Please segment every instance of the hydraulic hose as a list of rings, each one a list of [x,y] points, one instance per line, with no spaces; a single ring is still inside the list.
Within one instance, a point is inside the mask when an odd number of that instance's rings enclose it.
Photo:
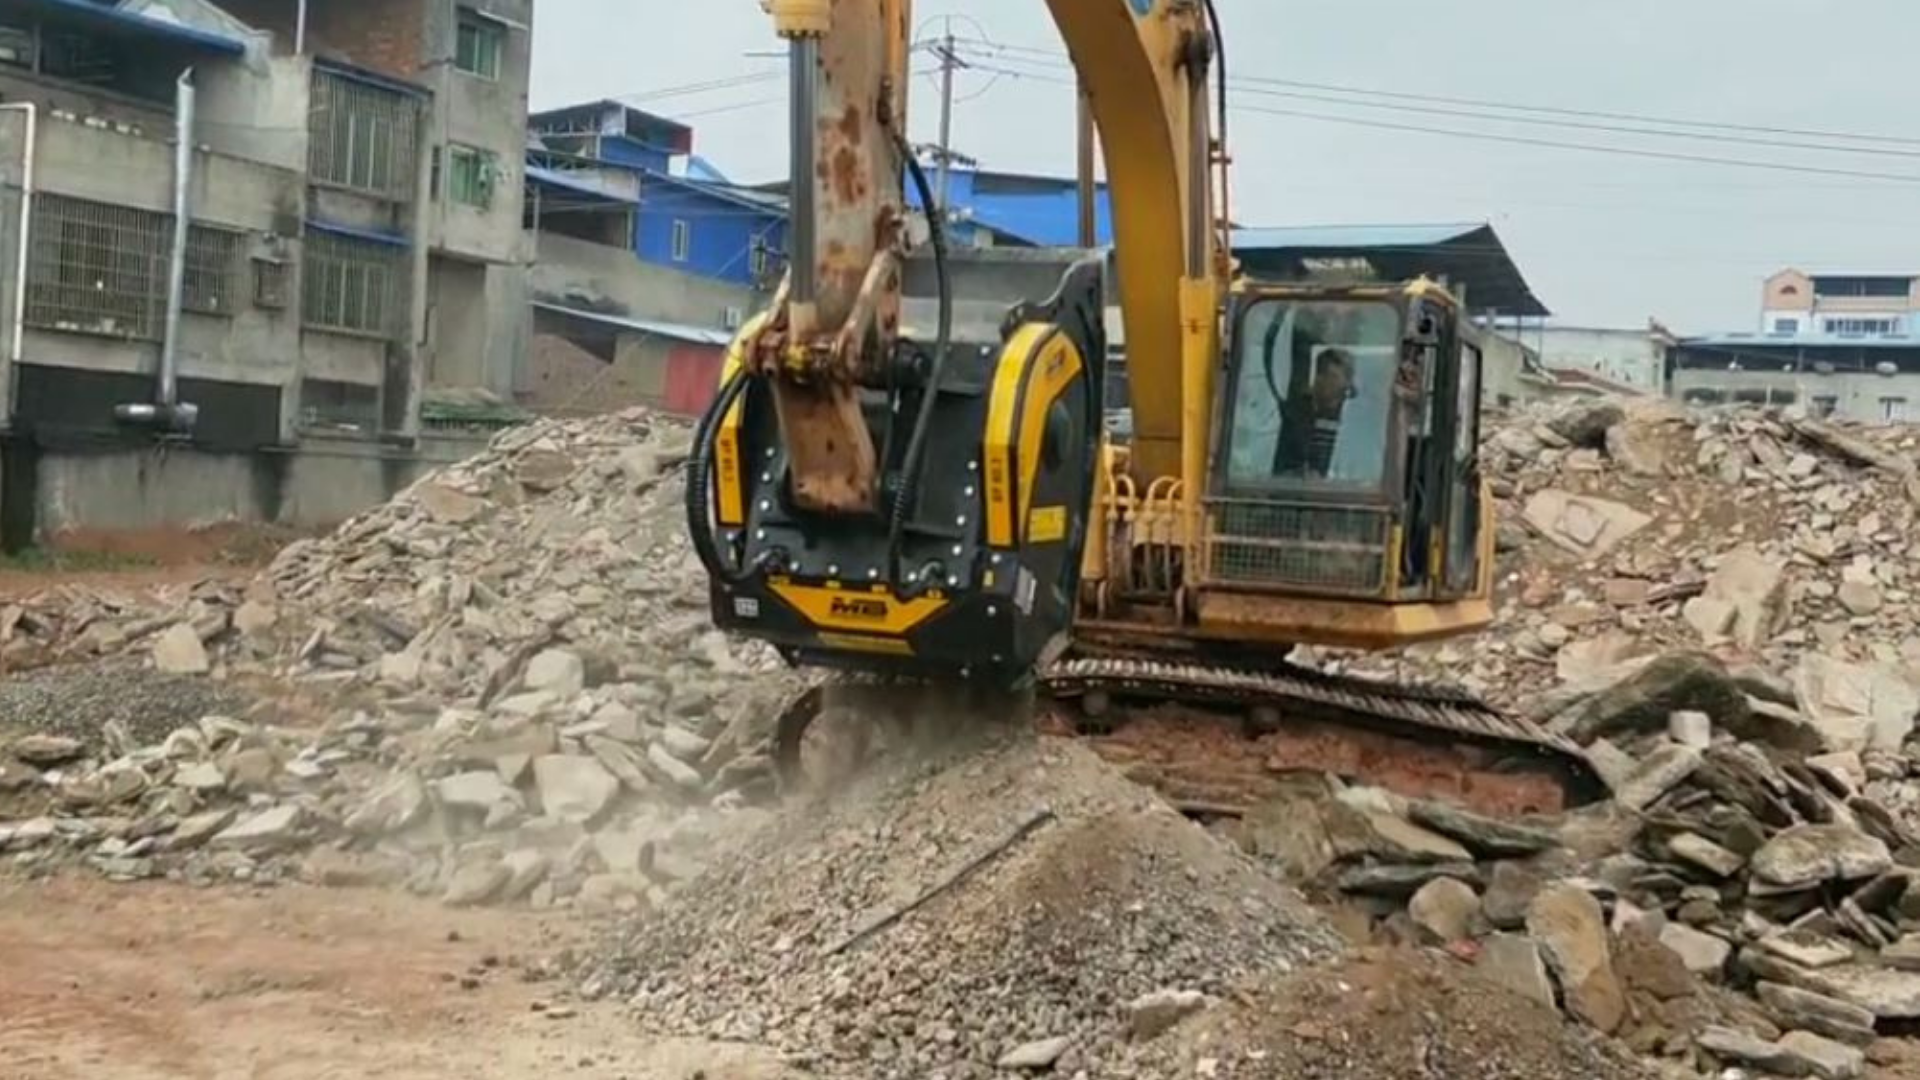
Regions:
[[[697,556],[709,576],[729,585],[739,584],[747,574],[730,570],[719,553],[710,516],[712,452],[722,420],[739,400],[750,381],[745,368],[738,368],[726,381],[702,415],[695,430],[685,478],[685,496],[690,538]]]
[[[932,364],[902,462],[902,473],[891,507],[887,558],[888,580],[896,592],[905,592],[899,571],[906,523],[917,499],[922,463],[931,426],[934,407],[947,363],[952,325],[953,303],[943,219],[945,208],[934,206],[932,190],[923,169],[902,137],[896,132],[896,140],[927,215],[937,280],[938,312]]]

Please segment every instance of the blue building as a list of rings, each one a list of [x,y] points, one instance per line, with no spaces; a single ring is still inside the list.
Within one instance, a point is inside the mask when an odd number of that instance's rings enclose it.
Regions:
[[[753,288],[769,287],[783,269],[787,224],[785,199],[734,185],[710,164],[692,154],[693,128],[614,101],[598,101],[537,113],[528,118],[532,141],[529,151],[530,176],[536,185],[547,184],[563,199],[570,185],[555,182],[556,174],[599,173],[595,186],[605,189],[612,173],[628,174],[633,180],[629,218],[631,248],[642,261],[690,274]]]
[[[982,170],[973,167],[955,166],[947,180],[951,235],[960,244],[972,246],[1071,247],[1079,243],[1079,190],[1075,179]],[[1095,185],[1096,247],[1112,244],[1111,196],[1105,183]],[[907,183],[908,205],[921,208],[916,186]],[[925,166],[930,183],[938,190],[939,180],[936,168]]]

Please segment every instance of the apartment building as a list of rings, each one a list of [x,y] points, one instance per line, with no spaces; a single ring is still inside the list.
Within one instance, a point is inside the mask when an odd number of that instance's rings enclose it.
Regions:
[[[8,0],[0,12],[0,358],[0,533],[11,544],[63,529],[190,525],[219,519],[335,520],[384,497],[424,467],[461,451],[423,430],[421,404],[429,387],[505,387],[527,339],[521,188],[531,0],[121,0]],[[182,252],[173,243],[180,208],[188,224]]]
[[[1900,337],[1920,334],[1920,274],[1811,274],[1788,268],[1768,278],[1763,287],[1761,332],[1770,335],[1822,335],[1847,338]]]

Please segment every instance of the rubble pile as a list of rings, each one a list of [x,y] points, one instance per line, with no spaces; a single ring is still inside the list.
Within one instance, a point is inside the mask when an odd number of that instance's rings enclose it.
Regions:
[[[581,962],[583,993],[631,1000],[643,1022],[667,1033],[770,1042],[826,1076],[963,1078],[1002,1075],[996,1068],[1050,1069],[1060,1075],[1136,1076],[1118,1066],[1136,1042],[1143,1043],[1248,984],[1262,983],[1334,954],[1339,940],[1293,891],[1114,770],[1083,745],[1013,729],[876,763],[816,803],[792,805],[769,827],[718,858],[698,888]]]
[[[56,668],[8,680],[7,689],[44,682],[40,714],[67,711],[58,723],[0,715],[0,849],[15,865],[52,866],[79,859],[112,876],[269,879],[295,874],[331,883],[397,882],[457,904],[510,900],[629,908],[658,901],[696,872],[695,856],[772,782],[762,748],[766,724],[794,687],[770,653],[731,643],[709,626],[701,577],[681,527],[677,470],[687,435],[682,425],[636,412],[578,422],[544,422],[502,433],[485,453],[429,477],[325,538],[290,545],[252,585],[185,588],[143,608],[75,590],[8,608],[0,626],[49,655],[107,654],[143,659],[147,677],[232,690],[230,705],[114,726],[99,700],[61,694],[69,673],[107,668]]]

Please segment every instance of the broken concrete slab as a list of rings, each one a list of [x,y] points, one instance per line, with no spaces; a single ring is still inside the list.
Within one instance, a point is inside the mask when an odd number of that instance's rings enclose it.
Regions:
[[[1585,558],[1603,557],[1652,522],[1649,516],[1623,504],[1608,500],[1581,496],[1563,490],[1547,489],[1533,493],[1524,507],[1523,519],[1541,534],[1567,550]]]

